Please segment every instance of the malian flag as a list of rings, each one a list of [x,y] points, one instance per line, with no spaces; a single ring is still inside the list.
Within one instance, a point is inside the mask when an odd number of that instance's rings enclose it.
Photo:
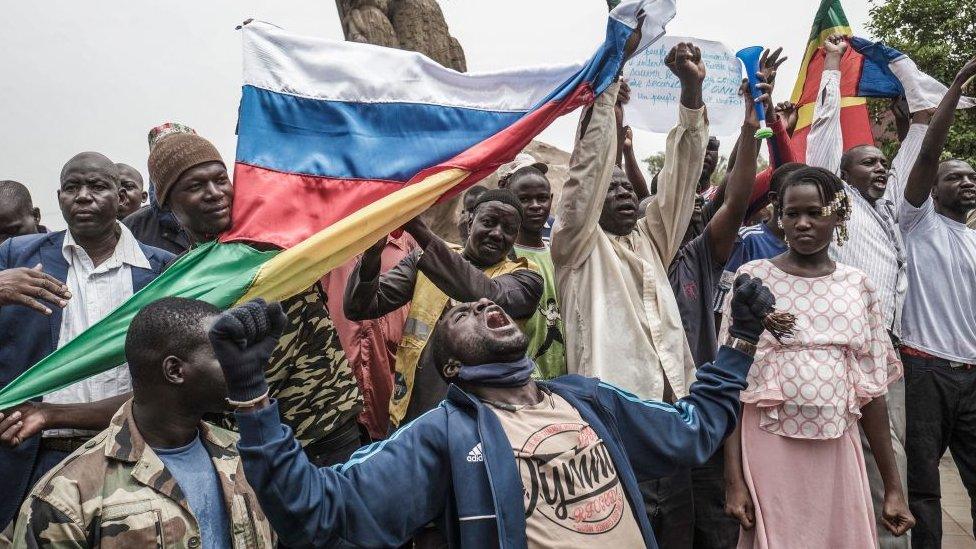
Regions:
[[[34,398],[124,363],[124,337],[130,321],[142,307],[164,296],[194,297],[224,308],[257,297],[278,301],[303,291],[323,276],[436,203],[450,198],[507,163],[556,118],[590,102],[613,82],[624,63],[624,47],[643,15],[640,50],[660,38],[675,13],[674,0],[639,0],[620,3],[608,16],[605,40],[586,63],[477,73],[457,73],[419,54],[370,45],[296,36],[267,23],[253,22],[243,27],[244,81],[239,111],[233,226],[216,241],[200,245],[176,261],[163,274],[91,328],[38,363],[0,391],[0,409]]]

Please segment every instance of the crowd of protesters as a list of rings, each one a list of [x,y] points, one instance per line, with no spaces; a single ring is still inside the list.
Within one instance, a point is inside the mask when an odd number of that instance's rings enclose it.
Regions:
[[[280,304],[255,300],[224,312],[202,301],[169,297],[142,308],[127,330],[125,364],[0,413],[0,543],[16,547],[524,547],[807,548],[940,547],[942,532],[939,462],[950,449],[972,501],[976,501],[976,230],[966,225],[976,209],[976,171],[967,161],[941,158],[963,86],[976,74],[976,58],[962,67],[938,108],[900,115],[900,148],[891,162],[877,146],[843,147],[840,86],[846,39],[832,35],[824,43],[824,67],[803,159],[796,156],[790,139],[798,114],[792,104],[773,105],[779,50],[762,56],[758,98],[743,84],[743,122],[726,174],[717,187],[709,188],[718,154],[701,94],[706,71],[697,46],[679,42],[665,60],[680,84],[678,123],[668,135],[663,167],[648,186],[633,150],[633,135],[621,119],[630,89],[615,82],[582,111],[566,183],[555,199],[546,166],[525,152],[498,170],[498,188],[473,187],[463,196],[459,243],[445,241],[418,218]],[[47,232],[27,186],[0,180],[0,388],[90,327],[162,273],[178,256],[231,228],[234,186],[217,148],[189,127],[170,122],[149,131],[148,188],[138,170],[94,152],[79,153],[63,164],[57,196],[67,230]],[[760,123],[770,127],[770,168],[757,174]],[[755,103],[765,104],[766,120],[758,120]]]

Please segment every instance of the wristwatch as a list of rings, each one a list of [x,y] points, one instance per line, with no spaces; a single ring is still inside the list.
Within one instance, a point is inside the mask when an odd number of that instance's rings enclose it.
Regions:
[[[750,342],[733,336],[729,335],[724,344],[728,347],[737,350],[750,356],[754,356],[757,348],[756,344]]]

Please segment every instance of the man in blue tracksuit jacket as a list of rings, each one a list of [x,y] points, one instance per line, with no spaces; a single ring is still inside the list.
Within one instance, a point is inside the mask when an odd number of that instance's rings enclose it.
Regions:
[[[281,425],[276,405],[268,396],[262,370],[286,320],[279,306],[256,300],[220,315],[209,335],[226,377],[230,404],[235,407],[241,435],[239,448],[247,478],[283,543],[291,547],[396,547],[406,542],[420,529],[433,521],[445,535],[450,547],[481,548],[572,547],[587,542],[597,545],[657,547],[637,483],[705,462],[734,428],[740,412],[739,398],[766,315],[775,301],[761,281],[744,275],[736,284],[732,304],[730,336],[713,363],[702,366],[688,396],[672,405],[641,399],[595,379],[570,374],[546,383],[530,380],[533,364],[525,355],[527,340],[501,308],[486,299],[453,307],[438,321],[430,348],[432,362],[452,385],[446,400],[385,440],[360,449],[347,463],[320,470],[309,463],[288,427]]]

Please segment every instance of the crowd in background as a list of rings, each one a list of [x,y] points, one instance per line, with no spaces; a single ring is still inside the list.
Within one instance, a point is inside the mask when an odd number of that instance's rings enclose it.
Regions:
[[[626,82],[615,83],[582,110],[566,184],[555,198],[546,165],[524,152],[498,170],[498,188],[471,187],[461,201],[459,242],[446,241],[418,218],[282,303],[251,302],[225,312],[196,299],[164,298],[142,309],[127,330],[125,364],[0,413],[0,542],[17,547],[217,547],[317,546],[516,547],[643,546],[672,548],[779,547],[939,547],[942,535],[939,462],[949,449],[972,501],[976,501],[976,230],[966,225],[976,208],[976,171],[969,162],[941,157],[963,87],[976,73],[976,59],[962,67],[938,108],[900,115],[900,147],[892,160],[871,144],[843,150],[839,62],[849,43],[834,35],[825,41],[823,74],[803,158],[790,145],[798,114],[792,103],[773,104],[779,50],[763,55],[758,98],[743,84],[743,123],[722,182],[709,186],[719,156],[701,95],[706,69],[694,44],[676,44],[665,63],[681,83],[678,123],[667,137],[664,167],[646,181],[621,114],[630,97]],[[216,147],[188,126],[169,122],[149,131],[148,187],[138,170],[91,151],[75,155],[61,169],[58,202],[68,230],[47,232],[25,184],[0,180],[0,388],[99,321],[194,247],[214,240],[233,223],[234,184]],[[759,172],[757,158],[765,144],[771,166]],[[765,143],[753,137],[762,123],[774,133]]]

